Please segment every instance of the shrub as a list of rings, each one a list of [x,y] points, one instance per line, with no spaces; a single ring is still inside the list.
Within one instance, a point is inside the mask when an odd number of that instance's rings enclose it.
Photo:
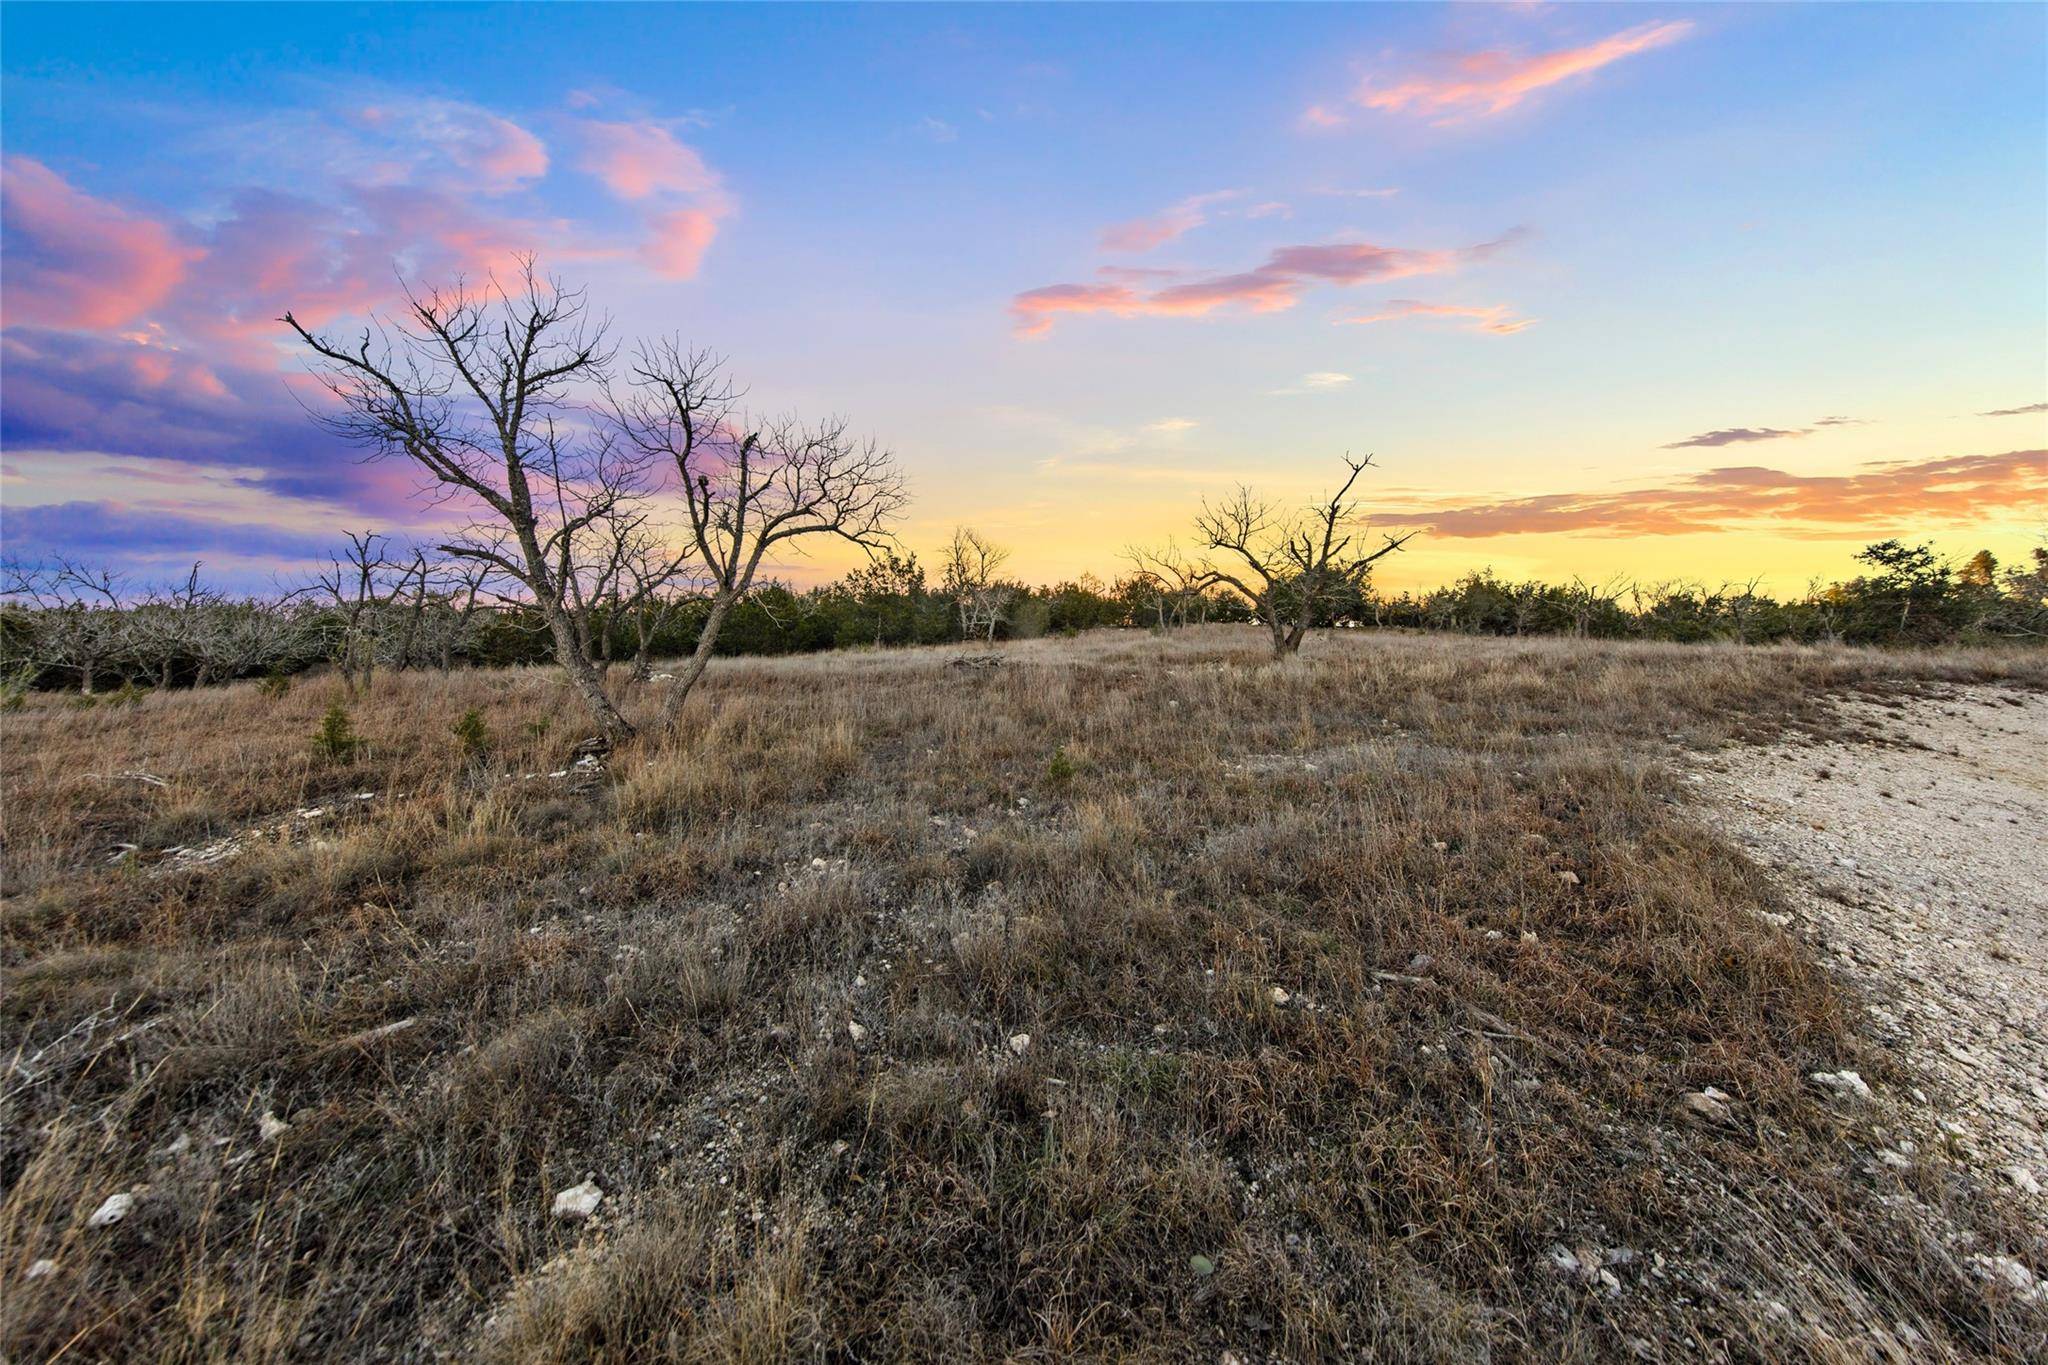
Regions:
[[[1075,763],[1065,752],[1064,744],[1056,746],[1046,768],[1049,780],[1057,784],[1065,784],[1073,778],[1077,770]]]
[[[492,746],[492,738],[489,728],[480,711],[474,706],[465,711],[453,726],[453,732],[463,757],[472,764],[480,764],[488,760]]]
[[[331,763],[345,762],[353,758],[364,742],[354,733],[351,717],[343,704],[337,701],[327,710],[313,739],[313,746],[316,756]]]
[[[290,675],[273,666],[258,682],[258,691],[264,697],[274,699],[282,698],[290,692],[293,683]]]

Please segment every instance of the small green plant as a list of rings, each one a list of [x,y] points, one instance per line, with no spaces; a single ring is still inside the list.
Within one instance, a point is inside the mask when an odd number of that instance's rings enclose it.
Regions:
[[[92,710],[99,705],[100,697],[94,694],[82,694],[73,698],[69,704],[72,709],[82,711]]]
[[[328,708],[313,739],[313,746],[316,756],[331,763],[345,762],[353,758],[364,742],[355,734],[351,717],[342,703],[337,701]]]
[[[526,733],[530,736],[536,738],[544,737],[548,732],[550,724],[550,718],[544,717],[538,720],[528,722],[525,727]]]
[[[292,682],[290,675],[274,667],[259,680],[257,685],[260,695],[272,699],[278,699],[287,695],[291,690]]]
[[[453,726],[453,732],[463,757],[470,763],[479,764],[488,760],[492,747],[492,738],[489,728],[480,711],[473,707],[466,710]]]
[[[1047,774],[1050,780],[1057,784],[1064,784],[1072,780],[1077,770],[1076,765],[1067,754],[1063,744],[1056,746],[1047,766]]]
[[[149,689],[139,686],[131,680],[126,682],[106,699],[109,706],[137,706],[148,694]]]

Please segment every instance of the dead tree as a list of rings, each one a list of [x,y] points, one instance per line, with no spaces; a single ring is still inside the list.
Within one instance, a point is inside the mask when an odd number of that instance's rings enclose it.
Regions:
[[[1190,613],[1206,603],[1206,594],[1219,580],[1215,571],[1204,565],[1188,561],[1177,545],[1170,542],[1159,550],[1131,546],[1124,555],[1133,564],[1135,576],[1153,587],[1158,625],[1163,628],[1169,624],[1178,627],[1188,625]]]
[[[871,439],[855,439],[841,418],[806,427],[792,418],[763,422],[745,417],[738,408],[739,393],[723,375],[719,357],[669,341],[642,347],[635,356],[628,392],[614,399],[611,411],[616,428],[635,450],[673,465],[685,500],[691,539],[709,586],[707,609],[694,651],[671,684],[662,709],[665,728],[675,728],[685,700],[706,671],[725,621],[735,604],[747,595],[766,556],[777,548],[800,553],[804,537],[831,536],[875,553],[891,543],[890,527],[907,503],[906,486],[892,454]]]
[[[169,587],[149,590],[131,612],[128,620],[129,650],[139,668],[153,675],[155,686],[169,688],[180,663],[198,659],[207,617],[221,600],[220,595],[201,584],[199,563],[195,562],[184,580]]]
[[[288,312],[282,320],[315,355],[315,372],[339,404],[339,412],[315,418],[372,455],[408,458],[433,478],[447,495],[477,509],[476,532],[441,547],[447,553],[489,564],[522,585],[550,632],[556,659],[604,732],[616,740],[634,731],[612,702],[576,633],[565,574],[574,538],[604,512],[606,495],[595,472],[612,454],[603,438],[578,424],[588,415],[578,394],[602,382],[610,359],[604,320],[589,320],[584,295],[538,276],[528,260],[515,287],[409,293],[402,322],[376,322],[349,342],[318,336]]]
[[[346,545],[325,570],[316,571],[309,582],[285,595],[287,601],[305,597],[324,603],[334,622],[329,634],[328,655],[342,673],[344,683],[351,692],[366,691],[373,682],[384,606],[398,596],[404,580],[393,576],[401,566],[388,555],[388,538],[376,532],[344,532]]]
[[[1214,581],[1230,586],[1247,599],[1270,634],[1275,659],[1297,653],[1320,608],[1344,587],[1362,591],[1372,563],[1400,549],[1415,533],[1384,537],[1384,544],[1368,552],[1355,546],[1362,532],[1357,504],[1349,497],[1358,476],[1373,464],[1371,455],[1359,459],[1345,458],[1348,475],[1334,493],[1298,512],[1259,499],[1245,485],[1221,503],[1205,503],[1195,529],[1203,545],[1222,558],[1203,565]]]
[[[996,574],[1011,553],[983,537],[970,527],[957,527],[948,546],[941,588],[955,602],[963,637],[993,641],[996,629],[1002,625],[1015,594],[1013,587],[998,580]]]
[[[38,667],[69,668],[77,672],[81,694],[93,696],[100,673],[123,655],[128,639],[129,615],[125,612],[123,576],[112,570],[65,559],[50,565],[7,564],[3,591],[10,598],[29,607],[33,613],[32,663]]]

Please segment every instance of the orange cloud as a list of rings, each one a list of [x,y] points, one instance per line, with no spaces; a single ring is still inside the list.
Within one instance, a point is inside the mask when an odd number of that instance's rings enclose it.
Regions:
[[[1116,316],[1200,316],[1236,305],[1256,314],[1292,308],[1306,289],[1317,283],[1348,286],[1450,272],[1490,256],[1519,236],[1519,230],[1496,240],[1465,248],[1424,250],[1355,243],[1305,244],[1272,250],[1265,263],[1251,270],[1172,284],[1145,293],[1129,282],[1130,272],[1117,275],[1115,284],[1060,284],[1027,291],[1013,297],[1011,310],[1019,336],[1042,336],[1049,332],[1059,313],[1105,313]]]
[[[695,194],[718,192],[721,178],[706,165],[699,153],[673,136],[665,127],[651,122],[627,123],[589,120],[583,126],[587,149],[581,167],[599,178],[616,196],[636,201],[660,192]]]
[[[1511,335],[1534,325],[1535,319],[1513,317],[1505,305],[1475,306],[1432,304],[1414,300],[1392,300],[1378,313],[1338,320],[1343,324],[1363,325],[1421,317],[1438,317],[1470,319],[1474,329],[1500,335]]]
[[[1378,515],[1389,524],[1427,525],[1435,536],[1481,539],[1501,535],[1583,532],[1621,536],[1714,532],[1763,525],[1791,534],[1828,535],[1885,533],[1905,524],[1977,525],[1998,512],[2032,513],[2048,501],[2048,450],[2034,449],[1992,455],[1947,457],[1923,461],[1874,463],[1848,475],[1802,476],[1757,465],[1705,470],[1666,486],[1633,490],[1549,494],[1484,503],[1396,509]]]
[[[104,328],[126,324],[162,304],[202,252],[179,242],[163,224],[77,190],[55,171],[31,157],[7,157],[0,181],[0,236],[4,236],[7,254],[4,282],[0,282],[0,323],[68,328]]]
[[[1694,25],[1682,19],[1645,23],[1586,45],[1538,54],[1523,54],[1494,49],[1458,55],[1439,71],[1409,76],[1387,84],[1369,76],[1350,94],[1351,101],[1362,108],[1427,117],[1441,124],[1504,114],[1541,90],[1590,74],[1627,57],[1677,42],[1692,33]],[[1330,125],[1305,114],[1304,121],[1318,127]]]
[[[694,277],[718,230],[717,221],[713,214],[703,209],[682,209],[654,216],[650,221],[650,236],[641,249],[641,258],[657,273],[668,279],[683,280]]]
[[[1150,250],[1203,225],[1207,220],[1206,209],[1211,205],[1236,197],[1240,191],[1227,190],[1189,196],[1155,216],[1132,220],[1106,228],[1099,239],[1102,250],[1123,253],[1139,253]]]

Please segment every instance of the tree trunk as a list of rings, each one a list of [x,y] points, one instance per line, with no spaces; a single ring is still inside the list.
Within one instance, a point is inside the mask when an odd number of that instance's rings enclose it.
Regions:
[[[722,590],[714,598],[712,607],[701,628],[698,641],[689,661],[671,685],[663,707],[663,728],[671,732],[676,728],[683,705],[691,691],[707,669],[721,628],[738,594]]]
[[[636,731],[616,708],[607,694],[597,671],[580,648],[573,625],[564,611],[558,609],[547,613],[551,633],[555,642],[558,659],[573,685],[607,736],[615,741],[631,738]]]

